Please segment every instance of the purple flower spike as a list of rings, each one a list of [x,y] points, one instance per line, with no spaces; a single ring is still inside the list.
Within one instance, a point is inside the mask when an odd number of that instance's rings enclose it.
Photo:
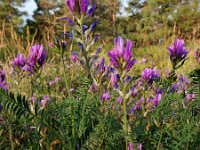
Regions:
[[[185,59],[187,55],[188,52],[187,51],[185,47],[184,40],[180,39],[176,39],[178,40],[175,40],[174,44],[170,47],[168,47],[169,55],[170,53],[170,58],[174,65],[175,65],[179,62]]]
[[[125,64],[125,68],[121,68],[124,69],[128,70],[126,71],[128,72],[136,62],[136,59],[132,59],[132,42],[129,40],[127,40],[126,45],[126,47],[124,47],[124,39],[121,37],[117,37],[119,38],[115,38],[114,43],[114,48],[110,51],[108,53],[108,57],[109,55],[111,65],[115,66],[114,67],[114,68],[118,68],[120,66],[124,66],[124,62]]]
[[[96,1],[92,6],[87,12],[87,16],[92,16],[92,15],[94,12],[97,6]]]
[[[75,0],[66,0],[66,3],[69,9],[72,13],[74,12],[75,2]]]
[[[108,101],[110,99],[110,95],[109,92],[104,91],[101,97],[101,100],[104,101]]]
[[[82,13],[86,13],[88,9],[89,1],[90,0],[80,0],[80,9]]]
[[[28,58],[28,65],[33,69],[37,68],[35,67],[39,67],[43,66],[44,62],[46,58],[46,51],[45,51],[43,46],[38,44],[34,45],[33,45],[30,50],[30,52]]]

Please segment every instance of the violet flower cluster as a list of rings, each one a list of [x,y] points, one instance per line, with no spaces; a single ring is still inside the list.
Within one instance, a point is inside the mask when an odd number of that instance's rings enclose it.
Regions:
[[[37,44],[32,46],[29,52],[29,54],[27,58],[25,58],[24,54],[18,54],[16,58],[11,62],[11,64],[13,67],[15,71],[25,72],[24,71],[28,72],[28,74],[32,74],[39,70],[43,65],[46,58],[46,51],[42,45]]]
[[[91,16],[96,8],[96,3],[93,4],[92,7],[89,8],[90,0],[66,0],[66,3],[69,9],[72,13],[85,14],[87,14],[87,16]]]
[[[169,47],[168,48],[168,49],[170,56],[171,61],[173,65],[173,67],[177,67],[176,66],[179,62],[184,61],[188,53],[185,47],[185,44],[183,39],[176,39],[173,45]]]
[[[149,68],[145,68],[141,75],[142,79],[146,81],[147,83],[152,84],[153,82],[153,80],[158,80],[160,78],[160,74],[159,70],[158,70],[155,68],[151,69]]]
[[[110,51],[108,53],[108,57],[109,55],[111,65],[113,65],[113,67],[117,69],[119,68],[123,70],[125,69],[128,72],[136,62],[136,59],[133,59],[132,56],[132,43],[129,39],[128,41],[127,39],[126,46],[124,45],[125,43],[123,38],[121,37],[119,37],[114,40],[114,48]]]

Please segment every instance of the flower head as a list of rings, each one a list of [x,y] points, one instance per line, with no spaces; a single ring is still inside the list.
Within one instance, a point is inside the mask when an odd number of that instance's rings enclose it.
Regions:
[[[179,62],[185,59],[187,55],[188,52],[187,51],[185,47],[185,45],[184,40],[180,39],[176,39],[174,43],[171,47],[168,47],[169,55],[170,53],[170,58],[173,64],[174,65],[175,65]]]
[[[101,100],[104,101],[108,101],[110,99],[110,95],[109,92],[104,91],[101,97]]]
[[[50,97],[48,96],[43,96],[43,100],[42,98],[41,103],[42,108],[45,108],[48,101],[50,101]]]
[[[88,9],[89,1],[90,0],[80,0],[80,9],[82,13],[86,13]]]
[[[18,69],[23,69],[23,68],[26,64],[26,60],[24,56],[24,54],[18,54],[16,58],[11,62],[11,64],[14,68],[15,69],[20,68]]]
[[[75,1],[77,0],[66,0],[66,3],[68,7],[71,12],[75,12],[74,11],[75,7],[74,9],[75,5]]]
[[[93,4],[92,7],[89,8],[90,0],[66,0],[66,3],[70,11],[73,13],[78,12],[76,13],[83,14],[87,14],[87,16],[91,16],[96,8],[96,3]]]
[[[157,94],[156,94],[155,98],[153,100],[153,106],[155,107],[160,103],[162,95],[163,94],[159,93]]]
[[[54,85],[55,83],[55,81],[54,80],[50,80],[49,83],[49,85],[50,87]]]
[[[117,102],[120,104],[121,104],[123,100],[121,96],[117,98]]]
[[[158,79],[160,78],[160,74],[159,70],[158,70],[155,68],[151,69],[149,68],[145,68],[141,75],[142,79],[146,81],[150,84],[154,83],[153,82],[153,80]]]
[[[27,63],[29,68],[27,69],[29,72],[33,72],[36,71],[43,66],[44,62],[46,58],[46,51],[45,51],[43,46],[38,44],[34,45],[33,45],[30,50],[29,55],[27,59]]]
[[[196,98],[197,95],[195,94],[187,94],[185,98],[185,102],[187,102],[191,101]]]
[[[124,43],[125,43],[123,38],[121,37],[119,37],[114,40],[114,48],[110,51],[108,53],[108,57],[109,55],[111,65],[112,65],[116,68],[123,67],[125,67],[121,69],[126,69],[128,72],[136,62],[136,60],[134,59],[132,59],[132,42],[129,40],[127,40],[126,45],[124,48]]]
[[[71,61],[73,62],[77,62],[79,60],[79,56],[77,52],[72,52],[70,58]]]

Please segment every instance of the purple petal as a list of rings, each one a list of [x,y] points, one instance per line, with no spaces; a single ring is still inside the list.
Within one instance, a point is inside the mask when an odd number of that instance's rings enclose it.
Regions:
[[[96,1],[92,6],[87,12],[87,16],[92,16],[92,15],[95,10],[97,6]]]

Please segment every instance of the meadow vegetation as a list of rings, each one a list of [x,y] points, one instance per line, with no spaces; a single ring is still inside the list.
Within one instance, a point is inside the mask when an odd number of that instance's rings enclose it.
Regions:
[[[0,19],[0,57],[1,61],[0,68],[0,149],[68,149],[73,150],[100,149],[117,150],[124,149],[128,150],[169,149],[199,150],[200,146],[200,73],[200,52],[199,27],[200,13],[199,8],[200,4],[198,0],[176,2],[172,0],[150,0],[140,1],[130,0],[127,9],[129,16],[119,16],[120,6],[120,1],[116,0],[112,1],[73,0],[40,2],[36,1],[38,8],[34,13],[34,21],[28,20],[27,24],[22,27],[21,15],[24,14],[13,5],[21,5],[23,1],[17,1],[11,5],[4,0],[0,3],[1,15],[5,19]],[[4,16],[8,11],[12,18]]]

